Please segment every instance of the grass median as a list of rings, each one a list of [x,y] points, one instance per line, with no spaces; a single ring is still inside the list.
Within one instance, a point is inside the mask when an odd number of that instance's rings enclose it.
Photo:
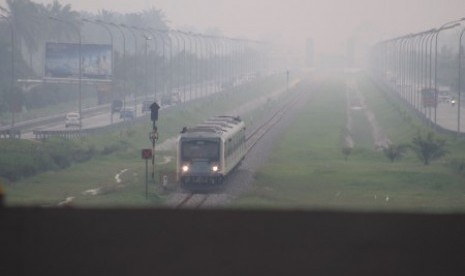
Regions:
[[[346,90],[345,83],[347,75],[323,80],[319,89],[312,91],[313,95],[298,112],[293,123],[289,125],[276,141],[268,163],[257,172],[255,181],[247,192],[233,203],[232,207],[245,208],[323,209],[374,211],[465,212],[465,177],[450,168],[450,161],[465,156],[463,141],[458,141],[451,137],[446,136],[449,154],[425,167],[413,152],[408,152],[400,161],[390,162],[381,152],[374,149],[372,135],[366,119],[360,110],[352,110],[352,135],[354,146],[346,162],[341,151],[343,145],[341,136],[346,126]],[[378,90],[364,76],[349,76],[357,79],[360,91],[375,114],[381,128],[393,143],[406,143],[411,141],[418,131],[429,131],[422,123],[404,112],[398,112],[403,107]]]

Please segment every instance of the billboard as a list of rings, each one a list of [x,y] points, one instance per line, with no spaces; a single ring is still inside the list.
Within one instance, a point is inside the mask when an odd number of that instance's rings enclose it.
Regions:
[[[112,75],[112,49],[111,45],[95,44],[81,44],[81,52],[79,55],[79,44],[75,43],[46,43],[45,56],[45,68],[44,73],[46,78],[79,78],[79,57],[81,60],[81,66],[82,78],[91,79],[110,79]]]

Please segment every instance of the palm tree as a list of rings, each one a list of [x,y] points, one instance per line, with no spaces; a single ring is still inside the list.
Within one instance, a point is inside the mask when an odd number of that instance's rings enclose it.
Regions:
[[[40,25],[39,8],[37,4],[33,3],[29,0],[7,0],[6,2],[8,6],[9,13],[9,17],[15,33],[16,39],[15,43],[18,45],[17,49],[21,49],[24,47],[28,51],[30,58],[30,63],[32,63],[31,55],[38,50],[40,37],[39,38],[40,30]]]
[[[72,6],[70,4],[64,5],[61,4],[56,0],[54,2],[43,7],[41,11],[43,16],[41,17],[46,19],[45,37],[48,39],[52,39],[59,40],[64,38],[72,40],[77,39],[77,35],[75,30],[71,29],[71,27],[66,24],[56,24],[56,22],[50,22],[49,17],[63,19],[70,22],[79,27],[80,23],[79,18],[79,13],[72,10]]]
[[[49,17],[61,18],[70,21],[79,26],[78,13],[72,10],[71,5],[62,5],[56,0],[53,3],[45,5],[33,3],[29,0],[6,0],[8,7],[11,21],[14,28],[18,43],[18,49],[26,48],[29,56],[29,65],[33,67],[33,55],[44,48],[45,42],[51,39],[59,40],[63,38],[74,39],[78,36],[75,31],[65,24],[56,24],[56,22],[50,22]]]

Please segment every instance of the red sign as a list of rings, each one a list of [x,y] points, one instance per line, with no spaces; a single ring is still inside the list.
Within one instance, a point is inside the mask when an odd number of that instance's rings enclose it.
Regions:
[[[421,92],[423,104],[424,107],[437,107],[437,92],[433,89],[425,88],[421,90]]]
[[[141,153],[142,159],[151,159],[152,157],[152,149],[142,149]]]

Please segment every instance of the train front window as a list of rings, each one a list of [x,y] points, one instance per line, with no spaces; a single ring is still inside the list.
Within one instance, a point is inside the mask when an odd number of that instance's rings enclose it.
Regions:
[[[219,160],[219,145],[218,141],[196,140],[189,140],[187,141],[182,141],[182,160],[186,161],[198,159],[199,160],[217,161]]]

